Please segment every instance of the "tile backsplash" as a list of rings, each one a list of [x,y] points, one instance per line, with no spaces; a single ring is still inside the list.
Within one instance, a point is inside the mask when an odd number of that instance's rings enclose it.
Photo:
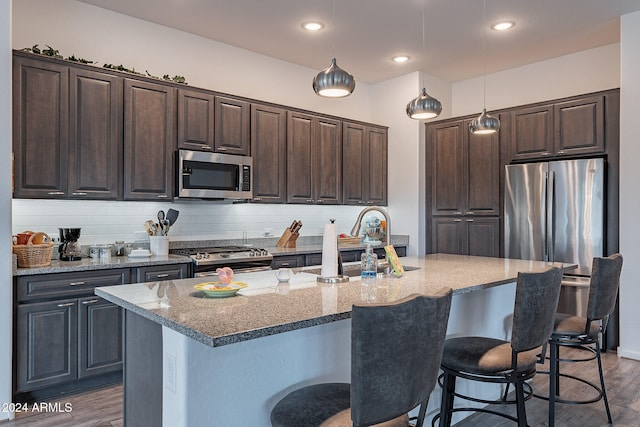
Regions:
[[[12,226],[13,235],[25,230],[44,231],[52,237],[58,237],[58,227],[82,227],[80,241],[83,245],[109,243],[119,240],[132,242],[145,235],[143,223],[149,219],[156,221],[157,210],[177,209],[181,214],[169,233],[171,240],[241,239],[246,232],[246,238],[269,237],[279,237],[295,218],[301,220],[303,224],[300,234],[304,236],[319,235],[330,218],[335,218],[340,233],[349,233],[363,207],[355,206],[331,206],[264,204],[241,203],[235,204],[200,201],[171,203],[61,200],[37,200],[13,199]],[[272,236],[264,234],[270,231]]]

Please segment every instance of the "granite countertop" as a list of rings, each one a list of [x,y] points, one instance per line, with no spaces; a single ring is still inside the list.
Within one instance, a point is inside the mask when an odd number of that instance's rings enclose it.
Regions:
[[[60,273],[111,269],[147,266],[177,264],[192,263],[191,259],[187,257],[175,255],[169,255],[167,256],[156,256],[131,258],[127,256],[111,257],[110,261],[103,262],[92,258],[84,258],[79,261],[69,261],[51,260],[51,266],[31,268],[17,268],[13,276],[24,276],[41,274]]]
[[[365,285],[357,278],[352,278],[349,282],[331,285],[316,283],[316,275],[305,272],[309,268],[297,269],[288,284],[279,284],[273,271],[255,273],[237,274],[234,280],[247,283],[248,287],[240,291],[236,296],[228,298],[206,298],[202,292],[194,290],[194,285],[204,281],[200,278],[96,288],[96,294],[124,308],[209,346],[216,347],[349,318],[353,303],[394,301],[414,293],[431,294],[443,287],[451,287],[456,295],[514,282],[519,271],[527,272],[538,271],[551,264],[546,262],[439,254],[400,258],[404,266],[419,267],[400,278],[393,276],[379,278],[375,285]]]

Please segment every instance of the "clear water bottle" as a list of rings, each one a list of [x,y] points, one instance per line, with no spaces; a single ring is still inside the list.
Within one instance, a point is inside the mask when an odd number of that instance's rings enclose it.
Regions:
[[[368,284],[375,283],[377,278],[377,255],[373,251],[371,245],[367,245],[367,248],[365,252],[361,254],[361,278],[362,282]]]

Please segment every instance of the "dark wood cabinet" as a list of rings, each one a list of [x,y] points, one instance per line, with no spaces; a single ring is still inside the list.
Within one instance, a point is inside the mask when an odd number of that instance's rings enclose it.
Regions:
[[[283,109],[254,103],[251,107],[251,150],[253,162],[253,201],[271,203],[286,203],[287,181],[287,154],[286,150],[287,120],[287,111]]]
[[[353,205],[387,205],[387,200],[388,152],[387,129],[362,125],[357,123],[343,122],[343,203]]]
[[[582,96],[561,102],[512,109],[509,114],[511,131],[510,137],[512,161],[559,158],[595,154],[603,154],[605,150],[605,96],[601,94]]]
[[[189,264],[177,264],[173,265],[147,266],[137,268],[135,277],[137,283],[182,279],[190,277]]]
[[[78,378],[85,378],[121,370],[123,361],[123,310],[118,306],[96,296],[91,296],[78,299],[78,335]]]
[[[431,234],[432,238],[431,245],[431,253],[444,253],[466,255],[495,257],[499,256],[500,242],[499,243],[500,231],[500,222],[498,217],[467,217],[463,218],[453,217],[433,217],[431,223]]]
[[[430,188],[428,192],[432,215],[491,215],[495,216],[500,214],[499,198],[500,190],[500,146],[498,134],[490,135],[472,135],[468,130],[469,120],[456,120],[427,126],[427,163]]]
[[[178,148],[197,150],[214,151],[214,143],[215,97],[210,92],[182,89],[178,89],[177,94],[177,109],[178,117],[177,122]]]
[[[175,88],[164,85],[130,79],[124,80],[124,200],[172,200],[173,169],[173,158],[176,142]]]
[[[324,204],[340,204],[342,200],[342,130],[340,121],[308,114],[293,112],[289,111],[287,119],[287,201],[291,203]]]
[[[78,319],[77,315],[78,299],[62,299],[54,301],[29,304],[22,304],[17,306],[16,345],[16,359],[17,371],[15,389],[21,392],[29,391],[51,385],[74,380],[78,377],[77,362],[78,353],[77,340],[77,329]]]
[[[59,64],[14,56],[13,67],[13,129],[14,177],[14,198],[66,198],[68,194],[69,118],[69,80],[68,67]]]
[[[217,96],[215,98],[215,133],[214,148],[216,152],[228,154],[244,155],[246,156],[250,155],[250,103],[239,99]]]
[[[122,167],[123,79],[120,77],[71,67],[70,70],[70,88],[69,99],[70,123],[68,197],[78,199],[91,199],[114,200],[122,198]]]

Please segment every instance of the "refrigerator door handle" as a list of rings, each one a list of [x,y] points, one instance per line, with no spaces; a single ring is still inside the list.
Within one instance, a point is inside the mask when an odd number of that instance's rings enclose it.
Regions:
[[[554,245],[555,223],[554,210],[555,198],[555,172],[551,170],[548,173],[547,181],[546,202],[546,248],[547,253],[546,260],[549,262],[555,262],[555,249]]]

